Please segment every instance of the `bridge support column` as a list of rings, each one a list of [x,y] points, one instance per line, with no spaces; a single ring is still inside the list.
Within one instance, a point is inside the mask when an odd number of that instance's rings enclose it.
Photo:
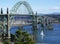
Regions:
[[[8,13],[8,7],[7,9],[7,13],[8,19],[7,20],[8,28],[7,32],[8,30],[8,39],[10,39],[10,17]]]
[[[41,31],[45,32],[44,31],[45,23],[45,19],[43,15],[42,17],[41,22]]]
[[[33,32],[33,40],[37,41],[36,40],[37,33],[36,35],[37,31],[37,11],[35,15],[33,15],[33,16],[32,20],[33,18],[32,23],[33,21],[32,25],[33,29],[32,28]]]
[[[52,30],[53,29],[50,18],[47,18],[47,26],[46,26],[48,30]]]

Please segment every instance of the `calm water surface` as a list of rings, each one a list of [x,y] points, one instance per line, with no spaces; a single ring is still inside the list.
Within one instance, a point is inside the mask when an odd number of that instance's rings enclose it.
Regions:
[[[38,29],[36,33],[37,35],[36,39],[37,43],[41,43],[54,44],[60,44],[60,23],[54,23],[53,25],[52,23],[53,29],[54,30],[48,30],[44,29],[44,35],[43,40],[40,34],[41,32],[40,26],[41,27],[39,23],[38,25]],[[23,30],[29,32],[27,33],[32,34],[34,32],[31,30],[32,26],[24,26]],[[15,34],[15,32],[18,28],[18,26],[14,26],[16,27],[11,27],[11,33],[14,34]]]

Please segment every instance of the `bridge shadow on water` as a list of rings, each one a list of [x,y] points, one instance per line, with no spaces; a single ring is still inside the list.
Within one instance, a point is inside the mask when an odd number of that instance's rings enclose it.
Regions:
[[[40,30],[41,26],[42,25],[38,24],[38,29],[36,33],[37,34],[36,41],[38,43],[43,43],[47,44],[45,43],[50,44],[60,44],[60,24],[59,23],[55,23],[51,25],[53,25],[53,30],[48,30],[44,29],[44,35],[43,40],[40,34],[41,32],[41,28]],[[25,26],[23,27],[23,31],[26,31],[30,34],[34,33],[33,32],[31,28],[32,28],[31,24],[30,26]],[[14,27],[11,27],[11,34],[15,34],[15,32],[18,28],[18,26]]]

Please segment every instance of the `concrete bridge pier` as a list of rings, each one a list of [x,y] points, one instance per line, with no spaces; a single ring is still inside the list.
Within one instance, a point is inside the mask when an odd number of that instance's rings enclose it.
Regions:
[[[8,15],[7,22],[8,28],[7,33],[8,31],[8,38],[10,41],[10,17],[8,12],[9,12],[7,7],[7,17]]]
[[[0,44],[3,44],[3,41],[2,43],[4,36],[4,32],[3,23],[0,24],[1,27],[0,28],[2,29],[2,33],[0,32],[1,33],[0,40]],[[3,11],[1,7],[1,13],[3,16]],[[2,20],[2,22],[3,22],[3,21]]]
[[[51,20],[50,18],[47,18],[47,25],[46,26],[48,30],[52,30],[53,29],[52,25]]]
[[[36,40],[37,36],[36,32],[37,34],[37,11],[35,15],[33,15],[33,18],[32,23],[33,21],[32,25],[33,29],[32,27],[33,33],[33,40],[37,41]]]

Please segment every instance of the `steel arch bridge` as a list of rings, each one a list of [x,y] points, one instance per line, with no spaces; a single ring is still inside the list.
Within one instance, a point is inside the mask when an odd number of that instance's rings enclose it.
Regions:
[[[18,15],[16,14],[15,14],[18,10],[21,5],[23,4],[27,9],[29,13],[28,15],[34,15],[35,16],[33,11],[28,2],[24,1],[18,1],[20,2],[16,3],[10,11],[10,14],[13,14]],[[41,19],[41,23],[45,18],[41,17],[40,17],[36,19],[38,20],[40,18]],[[14,17],[16,16],[12,16],[11,19],[12,19],[11,22],[14,22]],[[34,20],[34,19],[33,18],[33,20]],[[43,21],[43,23],[44,23],[44,22]]]
[[[28,14],[25,15],[29,15],[29,16],[33,17],[33,20],[34,20],[34,18],[36,19],[33,11],[30,5],[29,5],[29,3],[25,1],[21,1],[17,3],[13,6],[13,8],[10,10],[10,13],[12,15],[10,18],[11,21],[10,21],[10,26],[11,26],[11,22],[13,22],[14,23],[14,18],[16,15],[22,15],[22,14],[15,14],[15,13],[17,13],[18,10],[20,6],[23,4],[27,8],[28,11]],[[31,22],[33,26],[35,26],[35,28],[37,29],[36,26],[34,25],[36,22],[34,22],[34,24]],[[24,16],[25,14],[23,14]],[[14,14],[14,15],[13,14]],[[32,19],[31,19],[32,20]],[[25,21],[24,22],[25,22]],[[25,23],[26,24],[26,23]]]
[[[29,13],[29,15],[33,15],[34,14],[32,9],[28,2],[24,1],[20,1],[14,5],[10,11],[10,14],[15,14],[20,6],[23,4],[27,9]]]

